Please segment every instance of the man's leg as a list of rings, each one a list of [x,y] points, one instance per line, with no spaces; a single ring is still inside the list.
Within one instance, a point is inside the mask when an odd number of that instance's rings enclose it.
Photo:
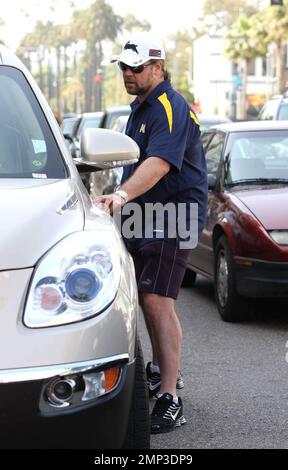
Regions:
[[[174,396],[176,395],[176,385],[179,367],[182,339],[182,329],[175,310],[175,303],[174,299],[156,294],[142,292],[142,306],[145,319],[153,348],[156,354],[161,373],[161,382],[160,393],[169,393]]]
[[[144,313],[144,305],[143,296],[141,292],[139,292],[139,302],[142,309],[144,315],[145,323],[149,336],[151,344],[152,350],[152,361],[154,365],[159,365],[158,360],[157,354],[157,350],[155,345],[155,341],[153,336],[153,332],[149,323],[147,319],[147,317]]]

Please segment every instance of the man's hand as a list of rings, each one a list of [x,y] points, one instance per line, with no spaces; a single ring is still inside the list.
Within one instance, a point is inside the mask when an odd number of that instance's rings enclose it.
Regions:
[[[108,213],[111,214],[117,210],[121,209],[124,205],[126,201],[119,195],[114,193],[112,194],[105,195],[92,198],[91,198],[93,203]]]

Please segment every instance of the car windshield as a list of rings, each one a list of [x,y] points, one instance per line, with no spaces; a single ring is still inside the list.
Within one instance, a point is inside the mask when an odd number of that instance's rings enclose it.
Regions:
[[[261,131],[232,133],[229,138],[228,146],[227,148],[228,152],[225,160],[226,180],[228,184],[236,184],[263,183],[288,182],[288,142],[287,131],[270,130],[268,131],[265,130]]]
[[[48,124],[37,100],[23,74],[17,69],[5,66],[0,66],[0,73],[0,178],[46,178],[61,179],[67,177],[67,171],[65,165]]]

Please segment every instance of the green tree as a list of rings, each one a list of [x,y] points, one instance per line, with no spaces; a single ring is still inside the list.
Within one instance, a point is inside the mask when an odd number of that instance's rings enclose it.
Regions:
[[[151,24],[146,20],[138,20],[133,14],[129,14],[124,17],[123,22],[123,28],[129,32],[148,31],[151,29]]]
[[[256,13],[258,9],[258,4],[257,0],[252,3],[247,3],[247,0],[205,0],[203,6],[203,21],[205,30],[209,30],[211,27],[215,29],[230,28],[237,20],[240,15],[244,15],[249,16]]]
[[[277,89],[277,93],[282,93],[285,89],[284,65],[283,54],[284,47],[288,40],[288,4],[287,0],[284,0],[283,6],[269,6],[260,13],[260,22],[262,30],[266,30],[266,43],[269,44],[274,43],[276,47],[276,67]]]
[[[25,53],[29,54],[35,52],[37,53],[37,57],[39,70],[39,85],[44,94],[47,86],[47,80],[45,80],[44,67],[45,59],[46,61],[47,48],[49,44],[49,37],[50,31],[53,25],[52,21],[43,22],[38,20],[35,25],[33,31],[25,35],[20,44],[19,49],[19,53],[25,55]]]
[[[226,34],[226,44],[225,53],[228,58],[238,63],[241,71],[243,84],[241,109],[241,118],[246,118],[246,107],[245,109],[247,84],[248,68],[249,62],[260,56],[266,56],[267,51],[266,34],[264,30],[259,28],[259,15],[253,15],[249,17],[241,15],[236,22],[235,26]]]
[[[170,44],[174,46],[174,47],[167,48],[167,61],[166,59],[167,68],[171,73],[171,80],[174,86],[189,102],[193,103],[193,93],[192,95],[193,85],[192,78],[193,42],[195,38],[189,31],[179,31],[174,34],[169,36]]]
[[[97,110],[102,108],[103,76],[102,64],[103,58],[103,42],[106,40],[114,41],[121,29],[123,20],[120,16],[116,15],[110,5],[104,0],[96,0],[88,9],[75,11],[73,15],[73,28],[77,32],[78,38],[86,41],[86,50],[84,58],[85,62],[85,105],[86,111]]]

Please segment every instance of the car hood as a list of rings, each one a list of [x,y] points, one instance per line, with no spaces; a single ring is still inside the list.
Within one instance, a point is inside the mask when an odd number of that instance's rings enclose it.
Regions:
[[[70,233],[83,229],[84,221],[83,207],[78,198],[78,189],[71,180],[47,180],[1,179],[0,184],[0,209],[1,219],[0,242],[1,249],[0,264],[0,271],[7,270],[25,268],[34,266],[41,257],[55,244]]]
[[[283,187],[267,186],[262,188],[242,190],[241,189],[233,191],[234,195],[243,202],[246,206],[255,216],[259,220],[266,230],[279,230],[288,229],[288,213],[287,209],[288,205],[288,187]]]

